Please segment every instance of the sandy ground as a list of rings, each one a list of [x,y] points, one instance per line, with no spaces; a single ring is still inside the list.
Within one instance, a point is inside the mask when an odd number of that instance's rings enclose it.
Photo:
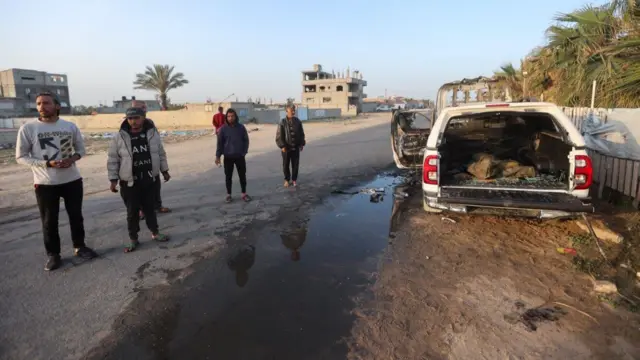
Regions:
[[[444,220],[442,215],[427,214],[420,209],[420,196],[415,196],[398,227],[380,267],[376,284],[370,294],[360,299],[350,345],[349,359],[640,359],[640,316],[628,307],[615,307],[593,292],[591,277],[579,271],[571,257],[557,253],[557,246],[568,246],[570,238],[580,236],[580,230],[571,222],[520,220],[494,217],[443,215],[455,221]],[[637,243],[637,230],[619,227],[632,243]],[[540,310],[556,320],[540,320]],[[586,247],[578,250],[580,255],[590,252]],[[635,295],[640,295],[634,278]],[[621,262],[628,260],[628,256],[622,256]]]
[[[281,158],[274,143],[275,126],[265,125],[250,134],[251,145],[248,157],[248,190],[255,200],[249,204],[239,203],[224,205],[224,173],[213,166],[215,141],[209,137],[167,145],[172,180],[163,186],[163,202],[174,211],[159,217],[160,226],[174,238],[166,246],[144,243],[148,233],[142,224],[143,248],[131,254],[123,254],[122,248],[126,235],[125,214],[121,199],[108,191],[105,154],[87,156],[78,163],[85,182],[85,198],[84,209],[87,243],[98,251],[103,258],[84,264],[72,259],[66,215],[61,214],[61,233],[66,266],[50,274],[43,271],[45,257],[41,238],[40,221],[36,211],[30,170],[17,165],[6,165],[0,168],[0,262],[5,266],[0,281],[0,359],[78,359],[109,335],[118,316],[136,297],[137,290],[167,283],[187,275],[180,272],[195,261],[216,251],[223,242],[220,234],[235,233],[256,221],[269,221],[284,209],[310,203],[330,192],[332,186],[373,174],[390,165],[388,113],[347,123],[316,123],[305,126],[308,144],[302,155],[300,180],[301,186],[295,194],[282,188]],[[152,274],[144,273],[147,268],[160,269]]]

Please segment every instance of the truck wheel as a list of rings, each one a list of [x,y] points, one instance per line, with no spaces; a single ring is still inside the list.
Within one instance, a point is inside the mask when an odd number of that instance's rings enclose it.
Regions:
[[[434,213],[442,213],[443,210],[434,208],[429,206],[425,198],[423,198],[423,208],[425,212]]]

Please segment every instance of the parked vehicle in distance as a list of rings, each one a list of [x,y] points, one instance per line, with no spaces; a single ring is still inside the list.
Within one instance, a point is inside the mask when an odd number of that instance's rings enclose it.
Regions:
[[[411,111],[397,111],[392,115],[391,142],[394,159],[399,168],[422,168],[423,207],[430,212],[452,211],[466,213],[494,213],[545,218],[568,217],[579,213],[595,211],[588,193],[593,179],[592,163],[586,151],[584,139],[566,115],[555,104],[524,102],[520,103],[505,103],[473,104],[439,109],[437,118],[428,127],[416,128],[409,121],[413,115]]]
[[[391,107],[390,107],[387,105],[381,105],[376,108],[376,111],[381,112],[387,111],[391,111]]]

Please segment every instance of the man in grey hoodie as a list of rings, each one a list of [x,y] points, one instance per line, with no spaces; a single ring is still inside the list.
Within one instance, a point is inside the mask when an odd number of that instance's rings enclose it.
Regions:
[[[60,103],[56,96],[48,92],[37,94],[36,103],[39,117],[37,121],[27,123],[21,126],[18,132],[16,150],[16,159],[19,164],[28,166],[32,169],[35,193],[41,219],[45,248],[48,256],[45,271],[55,270],[61,266],[61,245],[58,224],[61,197],[63,199],[68,216],[75,256],[87,259],[93,259],[98,255],[85,244],[85,232],[82,213],[83,191],[83,181],[75,163],[86,154],[82,135],[75,124],[59,118]]]

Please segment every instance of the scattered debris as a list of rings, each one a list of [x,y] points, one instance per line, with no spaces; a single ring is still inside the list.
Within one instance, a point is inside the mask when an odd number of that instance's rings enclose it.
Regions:
[[[522,323],[528,331],[537,331],[539,323],[546,321],[557,321],[562,316],[567,314],[567,311],[558,306],[550,307],[542,307],[532,308],[520,313],[525,307],[524,303],[519,301],[515,303],[516,308],[516,312],[504,315],[504,319],[511,324]]]
[[[603,221],[599,220],[592,220],[591,225],[595,234],[600,239],[608,241],[612,243],[619,244],[623,242],[623,236],[615,232],[608,227]],[[577,220],[575,222],[578,227],[584,231],[588,233],[590,232],[588,224],[583,221]]]
[[[330,193],[335,194],[353,195],[359,194],[361,192],[357,191],[350,191],[338,190],[334,190]]]
[[[395,198],[402,199],[409,197],[409,194],[405,192],[398,192],[400,193],[395,193],[394,196]]]
[[[597,246],[601,254],[605,261],[608,261],[606,256],[600,244],[600,242],[596,234],[595,233],[590,221],[589,220],[586,215],[583,212],[582,217],[596,243]]]
[[[447,217],[442,217],[441,220],[443,221],[447,221],[455,224],[456,222],[455,220]]]
[[[577,255],[577,253],[576,249],[572,248],[566,248],[560,247],[556,249],[558,253],[563,254],[573,255]]]
[[[384,200],[383,194],[375,192],[370,195],[370,202],[376,203],[380,202]]]
[[[613,294],[618,292],[617,286],[613,283],[609,281],[601,280],[594,280],[594,291],[604,294]]]
[[[587,313],[576,308],[570,305],[565,304],[561,302],[554,302],[554,304],[555,304],[569,308],[583,315],[584,315],[592,320],[597,324],[599,324],[599,323],[596,318]]]

